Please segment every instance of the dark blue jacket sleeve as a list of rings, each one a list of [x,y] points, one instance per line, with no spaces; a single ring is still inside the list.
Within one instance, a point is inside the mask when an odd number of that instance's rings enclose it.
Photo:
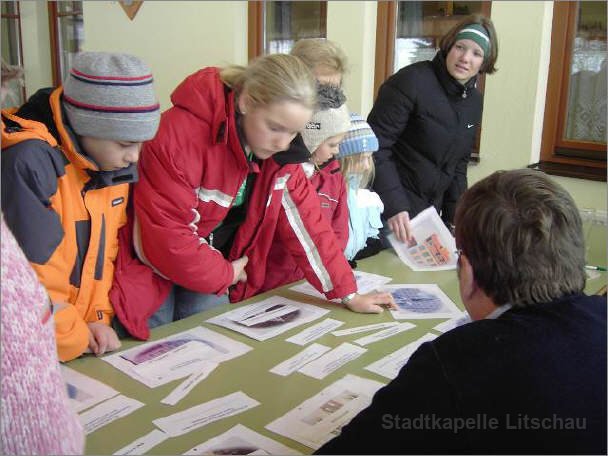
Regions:
[[[410,203],[406,191],[401,182],[393,153],[393,146],[402,134],[408,123],[410,116],[415,108],[415,95],[416,91],[414,78],[410,78],[406,73],[397,73],[388,80],[381,86],[376,100],[367,120],[379,140],[379,150],[374,154],[374,158],[376,170],[373,188],[380,196],[385,206],[384,215],[387,219],[400,212],[411,210]]]
[[[7,223],[30,262],[43,264],[48,260],[61,241],[64,233],[58,214],[51,207],[51,197],[56,193],[58,177],[64,174],[63,155],[45,142],[38,140],[29,140],[17,144],[2,151],[1,162],[1,206]]]
[[[456,166],[455,174],[451,183],[444,195],[443,200],[443,206],[441,210],[441,213],[443,221],[448,224],[453,224],[457,202],[468,186],[467,177],[467,170],[469,158],[466,156],[460,160]]]

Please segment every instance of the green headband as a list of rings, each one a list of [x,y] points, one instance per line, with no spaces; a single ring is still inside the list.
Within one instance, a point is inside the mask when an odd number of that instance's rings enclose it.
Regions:
[[[473,41],[477,44],[483,49],[484,53],[484,61],[488,58],[490,49],[490,40],[487,31],[483,25],[477,23],[473,23],[467,25],[461,29],[458,33],[455,38],[455,42],[459,40],[468,39]]]

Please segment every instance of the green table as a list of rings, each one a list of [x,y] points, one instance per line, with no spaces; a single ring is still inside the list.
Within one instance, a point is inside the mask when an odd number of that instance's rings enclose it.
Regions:
[[[356,314],[326,301],[291,291],[284,287],[243,302],[249,304],[273,295],[278,295],[331,309],[330,313],[320,319],[293,329],[266,341],[259,342],[240,334],[205,322],[208,318],[235,308],[229,304],[153,330],[151,341],[201,325],[251,346],[253,350],[242,356],[223,363],[175,406],[167,406],[160,403],[183,379],[152,389],[138,382],[102,360],[86,356],[70,362],[68,366],[109,385],[125,395],[147,404],[126,417],[119,419],[87,436],[86,454],[111,454],[156,428],[151,421],[240,390],[260,402],[259,406],[238,415],[217,421],[179,437],[170,438],[150,450],[149,454],[180,454],[240,423],[264,435],[303,453],[313,452],[309,448],[265,429],[266,425],[348,373],[386,383],[388,379],[367,371],[364,367],[433,330],[434,326],[446,319],[410,320],[416,327],[393,337],[368,345],[366,353],[321,380],[317,380],[296,372],[285,378],[268,372],[271,368],[306,348],[284,341],[289,337],[325,318],[332,318],[346,322],[340,329],[367,324],[394,321],[389,311],[379,315]],[[359,270],[385,275],[393,278],[392,283],[436,283],[462,309],[455,271],[427,272],[413,272],[400,261],[393,251],[384,251],[374,257],[359,262]],[[333,348],[344,342],[350,342],[368,333],[339,337],[328,334],[315,341]],[[606,274],[602,273],[598,278],[588,284],[588,290],[596,290],[606,283]],[[123,342],[122,350],[135,346],[140,342],[128,340]]]

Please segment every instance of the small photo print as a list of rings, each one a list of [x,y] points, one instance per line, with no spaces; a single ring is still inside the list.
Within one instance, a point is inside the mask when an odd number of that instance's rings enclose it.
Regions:
[[[253,328],[266,328],[281,325],[295,320],[301,313],[299,309],[293,307],[288,304],[279,304],[266,308],[262,313],[280,312],[285,309],[287,312],[267,320],[252,324],[245,324],[245,321],[236,321],[236,323]],[[258,314],[247,318],[257,318],[261,315]]]
[[[400,288],[391,292],[391,293],[396,303],[400,309],[413,312],[424,313],[434,312],[440,309],[442,305],[441,300],[436,295],[418,288]]]
[[[407,252],[413,262],[420,266],[443,266],[449,263],[451,259],[451,255],[450,250],[443,245],[440,236],[434,233],[429,236],[419,245],[413,237],[413,246],[409,242]]]
[[[312,426],[324,420],[328,416],[340,410],[345,404],[359,397],[359,394],[345,390],[336,396],[328,400],[312,413],[302,418],[302,421],[307,424]]]
[[[268,453],[247,441],[234,436],[227,439],[220,444],[206,451],[205,454],[212,455],[238,455],[261,454],[263,455]]]
[[[80,389],[75,385],[71,383],[66,383],[67,392],[69,399],[72,399],[78,402],[84,402],[90,400],[93,396],[82,389]]]
[[[382,290],[391,293],[398,307],[396,310],[390,310],[393,317],[398,320],[419,319],[452,318],[461,316],[462,312],[456,305],[441,289],[437,284],[397,284],[384,286]]]
[[[176,338],[172,339],[167,339],[147,346],[138,351],[137,350],[128,352],[120,355],[120,357],[136,365],[155,359],[174,349],[179,347],[189,342],[198,342],[209,348],[224,354],[229,352],[226,349],[212,342],[199,337],[193,334],[183,334]]]

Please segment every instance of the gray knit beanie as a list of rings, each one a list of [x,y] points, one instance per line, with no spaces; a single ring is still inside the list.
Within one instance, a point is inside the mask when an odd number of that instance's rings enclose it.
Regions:
[[[302,137],[305,144],[311,154],[315,152],[319,145],[329,138],[348,131],[350,126],[350,118],[347,106],[344,103],[345,97],[340,88],[327,85],[318,87],[318,106],[312,117],[302,132]]]
[[[152,74],[147,65],[137,57],[126,54],[99,52],[83,52],[76,55],[72,67],[63,87],[63,103],[69,123],[77,135],[120,141],[140,142],[152,139],[156,133],[160,118],[160,107],[154,93]]]

